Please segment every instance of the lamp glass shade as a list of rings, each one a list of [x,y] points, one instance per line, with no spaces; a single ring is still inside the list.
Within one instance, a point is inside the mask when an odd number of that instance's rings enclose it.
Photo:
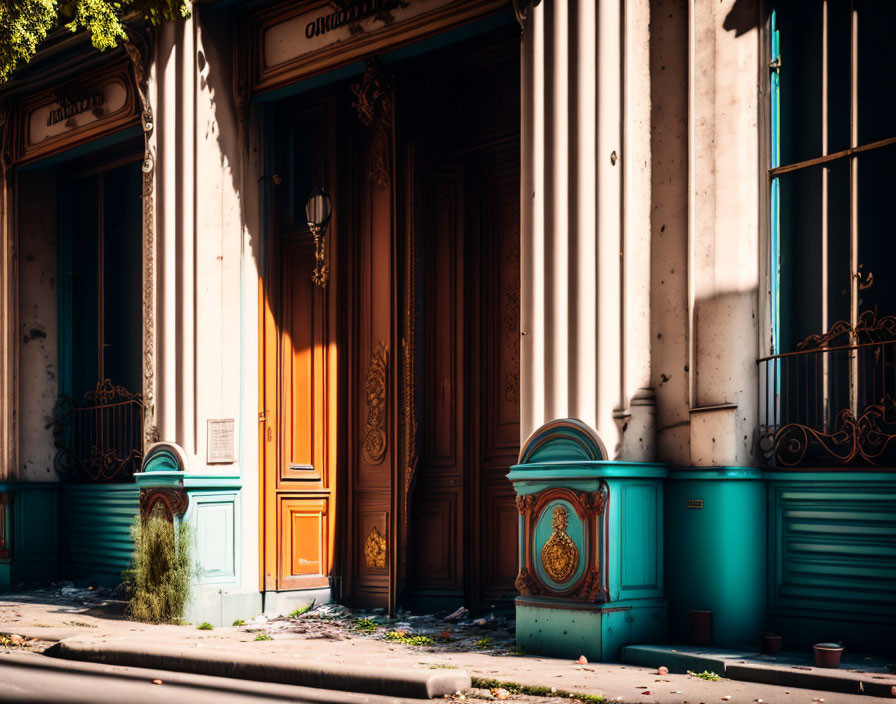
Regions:
[[[316,227],[322,229],[327,225],[331,215],[331,202],[329,197],[325,191],[321,188],[315,188],[310,195],[306,203],[305,208],[306,216],[308,224]]]

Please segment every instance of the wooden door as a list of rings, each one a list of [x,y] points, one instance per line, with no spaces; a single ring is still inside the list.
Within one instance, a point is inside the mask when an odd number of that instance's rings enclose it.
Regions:
[[[394,115],[395,96],[392,79],[371,62],[362,78],[351,86],[355,106],[352,209],[354,213],[353,237],[350,244],[352,297],[351,332],[348,343],[352,374],[348,395],[352,420],[346,440],[349,455],[351,548],[347,575],[353,603],[359,607],[392,609],[395,602],[395,579],[397,568],[398,498],[396,477],[399,455],[397,444],[397,369],[401,358],[396,309],[399,296],[396,265]]]
[[[262,588],[268,590],[329,587],[334,552],[337,491],[335,429],[337,390],[337,327],[332,296],[339,285],[338,268],[331,256],[329,284],[322,288],[311,281],[315,262],[315,242],[305,223],[304,204],[313,187],[324,186],[336,202],[340,195],[331,157],[337,148],[334,125],[338,124],[333,100],[306,101],[300,110],[283,109],[277,114],[270,174],[270,228],[261,287],[261,407],[259,419],[262,475]],[[334,211],[328,232],[330,251],[336,249],[340,226],[340,216]]]
[[[470,213],[469,234],[471,253],[470,289],[475,292],[475,304],[469,307],[471,362],[469,376],[471,415],[477,422],[471,427],[470,450],[467,480],[470,542],[468,591],[473,602],[486,604],[510,600],[517,594],[514,583],[518,570],[518,513],[513,489],[506,475],[519,456],[520,358],[520,246],[519,163],[518,150],[505,148],[477,153],[470,171],[467,204]]]
[[[482,605],[513,599],[517,567],[517,514],[513,490],[505,476],[519,453],[519,296],[520,274],[519,134],[518,67],[518,38],[507,42],[465,46],[433,59],[431,64],[413,68],[405,81],[401,139],[412,139],[420,188],[413,214],[419,226],[418,265],[422,273],[419,289],[420,335],[417,344],[420,397],[418,418],[419,463],[410,501],[406,603],[414,609],[444,608],[459,604]]]

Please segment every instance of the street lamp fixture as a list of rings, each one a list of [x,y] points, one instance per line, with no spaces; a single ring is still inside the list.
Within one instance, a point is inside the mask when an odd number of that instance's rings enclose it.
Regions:
[[[322,187],[316,187],[309,196],[305,208],[307,225],[314,238],[315,248],[315,267],[312,273],[312,282],[323,288],[327,287],[328,271],[326,251],[326,234],[332,211],[331,200]]]

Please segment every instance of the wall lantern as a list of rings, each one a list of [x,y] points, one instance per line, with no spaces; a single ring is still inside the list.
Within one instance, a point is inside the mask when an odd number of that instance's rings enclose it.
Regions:
[[[312,281],[319,286],[326,287],[328,276],[328,268],[326,262],[326,231],[331,217],[332,209],[330,198],[322,188],[317,187],[310,194],[305,206],[307,224],[314,237],[315,249],[315,268],[312,274]]]

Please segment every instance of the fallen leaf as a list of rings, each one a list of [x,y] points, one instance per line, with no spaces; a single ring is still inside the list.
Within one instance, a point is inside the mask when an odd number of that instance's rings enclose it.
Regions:
[[[159,685],[163,684],[163,680],[159,679],[154,679],[152,684]]]
[[[643,695],[649,695],[652,693],[648,690],[646,690],[641,693]]]
[[[667,675],[669,672],[668,668],[664,666],[662,666],[658,668],[658,674],[661,675]]]
[[[578,660],[578,664],[583,665],[587,664],[588,662],[587,658],[583,655],[580,655],[580,656]]]

